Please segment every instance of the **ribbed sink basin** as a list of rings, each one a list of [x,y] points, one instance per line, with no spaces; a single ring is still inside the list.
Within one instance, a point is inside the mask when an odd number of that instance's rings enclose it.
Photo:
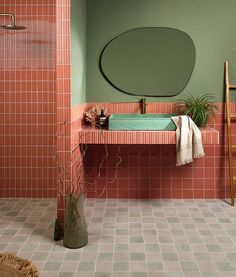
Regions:
[[[150,130],[165,131],[176,130],[176,127],[174,123],[170,117],[175,115],[173,114],[112,114],[109,118],[109,130]]]

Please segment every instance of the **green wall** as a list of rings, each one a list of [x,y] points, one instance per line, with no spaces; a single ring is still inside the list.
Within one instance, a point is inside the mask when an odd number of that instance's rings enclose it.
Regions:
[[[127,95],[117,90],[107,83],[100,73],[98,64],[100,52],[106,44],[114,37],[130,29],[141,27],[154,26],[170,27],[179,29],[189,34],[194,42],[196,50],[196,60],[194,70],[191,79],[182,93],[174,97],[160,97],[148,98],[148,101],[173,101],[182,97],[183,94],[188,91],[195,95],[200,95],[206,93],[211,93],[215,95],[215,102],[223,101],[224,73],[224,60],[230,61],[230,72],[234,73],[234,77],[230,73],[231,83],[236,82],[236,37],[235,33],[236,23],[236,0],[124,0],[87,0],[87,47],[86,51],[87,57],[86,102],[103,101],[111,102],[114,101],[122,102],[137,101],[137,97],[133,96]]]
[[[71,105],[75,106],[86,102],[86,0],[71,0]]]

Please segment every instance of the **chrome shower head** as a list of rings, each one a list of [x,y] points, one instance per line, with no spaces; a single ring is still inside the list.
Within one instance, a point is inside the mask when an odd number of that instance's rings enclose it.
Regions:
[[[16,22],[14,14],[8,13],[0,13],[0,16],[10,16],[12,20],[11,24],[4,25],[0,26],[1,28],[9,30],[23,30],[27,27],[22,26],[18,26],[17,27]]]

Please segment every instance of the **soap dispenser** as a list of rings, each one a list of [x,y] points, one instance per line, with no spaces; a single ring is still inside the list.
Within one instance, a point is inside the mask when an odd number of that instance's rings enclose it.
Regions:
[[[107,119],[105,113],[105,109],[101,109],[101,113],[99,117],[99,123],[100,127],[105,127],[106,125],[106,121]]]

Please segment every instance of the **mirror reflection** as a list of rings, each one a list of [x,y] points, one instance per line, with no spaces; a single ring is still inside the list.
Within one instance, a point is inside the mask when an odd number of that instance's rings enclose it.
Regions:
[[[179,94],[187,84],[191,76],[195,62],[195,47],[191,38],[184,32],[177,29],[164,27],[144,27],[130,30],[112,39],[104,48],[100,56],[100,70],[106,80],[114,87],[120,91],[133,95],[144,96],[173,96]]]

